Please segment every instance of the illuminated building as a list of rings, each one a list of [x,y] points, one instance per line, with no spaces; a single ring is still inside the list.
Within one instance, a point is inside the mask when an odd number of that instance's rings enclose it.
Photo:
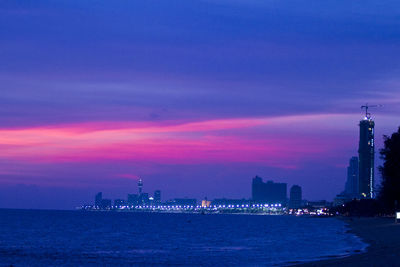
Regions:
[[[290,190],[290,197],[289,204],[289,208],[296,209],[300,208],[302,205],[302,191],[301,187],[297,185],[293,185]]]
[[[211,201],[209,201],[205,199],[206,200],[202,200],[201,206],[204,207],[208,207],[206,208],[210,207],[211,203]]]
[[[252,181],[252,200],[256,202],[265,203],[276,203],[285,204],[287,199],[287,183],[275,183],[272,181],[268,181],[264,183],[261,177],[255,176]]]
[[[361,120],[359,125],[360,129],[359,150],[358,148],[359,158],[358,186],[358,196],[361,198],[374,198],[374,140],[374,121],[370,117],[368,113],[363,120]]]

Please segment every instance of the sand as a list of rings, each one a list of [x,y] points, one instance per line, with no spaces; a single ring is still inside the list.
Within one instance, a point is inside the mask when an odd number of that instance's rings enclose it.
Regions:
[[[343,218],[352,230],[349,231],[360,237],[365,243],[369,244],[369,245],[365,253],[354,254],[347,257],[330,259],[302,264],[296,266],[387,266],[400,266],[400,223],[395,223],[394,218]]]

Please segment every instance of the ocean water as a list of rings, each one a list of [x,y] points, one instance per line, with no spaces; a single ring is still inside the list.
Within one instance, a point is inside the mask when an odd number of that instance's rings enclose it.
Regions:
[[[355,236],[346,232],[347,228],[342,221],[332,218],[314,218],[283,216],[241,215],[220,215],[145,213],[121,212],[48,211],[40,210],[0,210],[0,266],[172,266],[260,266],[283,265],[291,262],[315,260],[333,256],[343,256],[364,249],[365,245]]]

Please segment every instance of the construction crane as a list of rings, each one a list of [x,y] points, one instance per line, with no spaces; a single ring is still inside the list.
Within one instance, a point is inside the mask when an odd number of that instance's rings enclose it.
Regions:
[[[361,109],[365,109],[365,115],[367,119],[370,119],[371,115],[368,111],[369,108],[382,107],[382,105],[368,105],[368,103],[365,103],[367,104],[361,106]]]

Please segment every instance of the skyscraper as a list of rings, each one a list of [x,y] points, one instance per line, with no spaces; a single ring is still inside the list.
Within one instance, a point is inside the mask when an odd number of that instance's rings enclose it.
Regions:
[[[252,200],[261,203],[282,204],[286,204],[287,198],[287,183],[275,183],[272,181],[268,181],[264,183],[261,177],[257,176],[253,178],[252,185]]]
[[[290,197],[289,204],[289,208],[296,209],[300,208],[302,205],[302,191],[301,187],[297,185],[293,185],[290,190]]]
[[[345,195],[349,197],[351,199],[359,197],[358,191],[359,193],[358,182],[359,176],[358,174],[359,170],[359,166],[358,157],[352,157],[349,162],[349,166],[347,168],[347,179],[345,187]]]
[[[374,153],[375,155],[374,146],[374,122],[371,118],[369,113],[366,113],[365,119],[361,120],[359,125],[360,129],[359,147],[358,151],[359,155],[359,168],[358,191],[358,196],[361,198],[374,198]]]

